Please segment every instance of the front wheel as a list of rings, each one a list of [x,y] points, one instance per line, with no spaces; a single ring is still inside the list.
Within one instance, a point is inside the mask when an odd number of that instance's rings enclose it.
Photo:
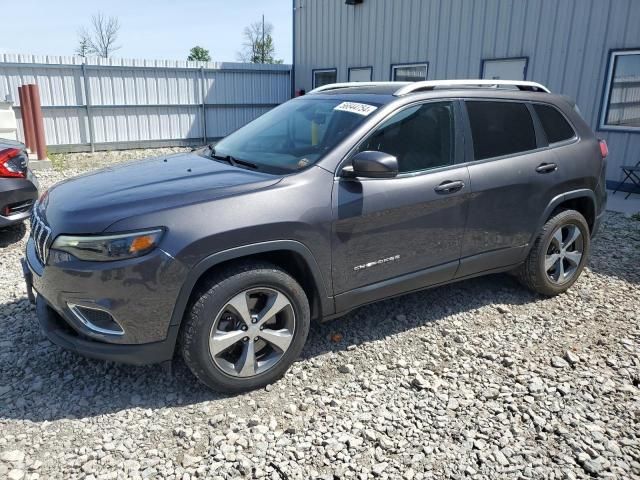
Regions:
[[[271,264],[262,263],[244,265],[221,272],[212,278],[197,298],[186,319],[182,334],[182,353],[186,363],[197,378],[213,390],[228,392],[239,392],[262,387],[279,379],[299,355],[307,338],[310,324],[310,313],[308,300],[302,288],[290,275]]]
[[[566,210],[553,215],[545,224],[542,230],[536,239],[527,258],[518,271],[518,277],[523,284],[535,292],[549,296],[557,295],[564,292],[572,286],[578,278],[586,263],[590,248],[590,234],[588,225],[585,219],[579,212],[572,210]]]

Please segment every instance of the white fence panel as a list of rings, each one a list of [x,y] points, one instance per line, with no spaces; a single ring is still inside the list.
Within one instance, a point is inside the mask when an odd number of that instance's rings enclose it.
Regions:
[[[291,67],[287,65],[264,65],[233,63],[127,59],[110,59],[24,55],[0,55],[0,99],[11,96],[18,121],[18,137],[24,139],[19,106],[18,86],[30,83],[39,84],[48,147],[52,151],[74,151],[141,147],[159,145],[191,145],[222,137],[291,97]]]
[[[219,106],[214,108],[208,108],[206,117],[207,129],[213,137],[220,138],[225,136],[266,112],[271,108],[267,106],[263,107],[243,107],[239,108],[235,106],[225,107]]]

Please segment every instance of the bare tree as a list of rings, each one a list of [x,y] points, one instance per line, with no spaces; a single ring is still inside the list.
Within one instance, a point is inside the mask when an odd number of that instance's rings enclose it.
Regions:
[[[100,12],[92,16],[92,24],[93,30],[91,40],[91,48],[96,55],[100,57],[107,58],[115,51],[122,47],[116,45],[117,38],[120,28],[120,24],[118,18],[113,16],[107,17]]]
[[[262,21],[255,22],[246,27],[243,32],[244,41],[243,46],[243,50],[237,54],[239,61],[254,63],[282,63],[282,60],[278,60],[274,59],[275,48],[272,36],[273,30],[273,26],[270,22],[265,23],[263,16]]]
[[[91,38],[86,28],[82,27],[78,32],[78,45],[75,51],[76,55],[85,58],[92,54],[91,42]]]
[[[80,56],[85,57],[90,55],[94,55],[105,58],[109,58],[113,53],[122,47],[116,45],[118,35],[120,28],[120,24],[118,18],[112,16],[108,17],[100,12],[92,16],[90,29],[85,28],[81,28],[78,33],[78,39],[79,43],[75,52]]]

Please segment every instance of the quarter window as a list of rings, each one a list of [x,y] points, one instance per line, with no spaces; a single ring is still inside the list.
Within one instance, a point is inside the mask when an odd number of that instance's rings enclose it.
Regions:
[[[422,64],[398,65],[392,66],[392,80],[395,81],[411,82],[427,80],[428,68],[428,63]]]
[[[466,104],[472,133],[475,158],[477,160],[525,152],[536,148],[536,138],[532,119],[526,104],[514,102],[480,101],[467,101]]]
[[[454,123],[453,104],[449,102],[433,102],[404,109],[385,122],[360,146],[359,151],[380,151],[396,156],[400,173],[413,172],[453,164],[453,155]]]
[[[534,104],[533,106],[540,121],[549,143],[554,143],[570,139],[575,136],[574,130],[561,113],[554,107],[548,105]]]
[[[337,79],[337,69],[322,69],[320,70],[313,70],[313,87],[315,88],[320,87],[327,84],[336,83]]]
[[[612,52],[610,62],[602,116],[600,126],[619,129],[640,129],[640,48],[639,50],[619,51]]]

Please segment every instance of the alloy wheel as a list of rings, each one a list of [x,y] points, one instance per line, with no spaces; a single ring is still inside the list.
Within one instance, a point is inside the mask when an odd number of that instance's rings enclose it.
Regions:
[[[571,224],[559,226],[552,236],[547,249],[544,266],[546,274],[549,280],[556,284],[561,284],[567,282],[575,275],[579,268],[582,258],[584,250],[584,239],[578,226]]]
[[[217,315],[211,330],[209,340],[209,348],[212,359],[223,372],[234,377],[250,377],[264,373],[275,366],[285,354],[292,342],[295,330],[296,319],[294,310],[290,300],[283,292],[272,288],[260,287],[242,291],[229,300]]]

